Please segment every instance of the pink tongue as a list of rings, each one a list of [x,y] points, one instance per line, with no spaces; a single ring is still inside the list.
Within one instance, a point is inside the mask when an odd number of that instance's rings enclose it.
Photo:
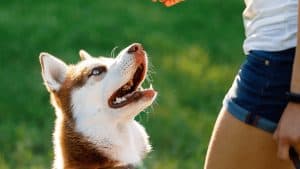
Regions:
[[[136,91],[130,94],[125,96],[127,100],[128,99],[139,99],[142,95],[142,93],[138,91]]]
[[[142,93],[140,92],[136,92],[133,94],[133,98],[136,99],[137,99],[142,96]]]

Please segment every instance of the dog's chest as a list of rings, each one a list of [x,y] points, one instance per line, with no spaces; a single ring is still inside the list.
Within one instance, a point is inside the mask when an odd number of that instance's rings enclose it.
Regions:
[[[86,128],[81,128],[83,125],[79,126],[78,130],[92,143],[102,152],[114,160],[119,161],[121,165],[126,164],[134,164],[138,163],[142,159],[145,152],[147,152],[146,147],[147,149],[147,143],[143,137],[144,133],[140,131],[139,127],[134,123],[132,125],[124,126],[117,126],[112,125],[108,128],[104,128],[98,125],[89,126]],[[104,126],[109,126],[108,124]]]

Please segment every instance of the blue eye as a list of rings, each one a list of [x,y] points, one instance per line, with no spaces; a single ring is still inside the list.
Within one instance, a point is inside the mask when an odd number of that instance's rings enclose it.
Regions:
[[[102,73],[106,71],[106,67],[100,66],[102,67],[97,67],[92,69],[91,74],[90,72],[89,77],[92,76],[97,76],[102,74]]]
[[[93,69],[92,71],[92,75],[100,75],[101,73],[102,72],[98,69]]]

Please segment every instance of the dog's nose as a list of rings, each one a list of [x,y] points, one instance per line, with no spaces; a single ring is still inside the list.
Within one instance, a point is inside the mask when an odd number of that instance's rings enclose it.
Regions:
[[[129,54],[134,53],[140,51],[144,50],[143,49],[143,46],[142,45],[138,43],[133,43],[135,44],[132,44],[130,48],[129,47],[128,52]]]

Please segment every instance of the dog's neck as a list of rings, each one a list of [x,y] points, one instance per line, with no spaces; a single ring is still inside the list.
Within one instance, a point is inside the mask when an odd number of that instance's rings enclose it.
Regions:
[[[133,119],[126,122],[119,123],[114,121],[110,122],[107,120],[102,119],[95,114],[92,119],[74,117],[70,120],[62,115],[56,121],[56,125],[54,137],[55,139],[55,147],[56,161],[63,161],[62,164],[76,163],[77,166],[78,161],[74,162],[69,160],[79,158],[86,161],[97,164],[97,167],[106,166],[103,168],[112,168],[115,166],[124,166],[115,168],[118,169],[126,169],[124,168],[132,169],[131,164],[139,164],[145,154],[149,152],[151,148],[148,142],[148,137],[143,127]],[[89,157],[90,155],[98,158],[91,161],[88,159],[82,159],[82,156]],[[59,107],[56,113],[59,114],[64,112]],[[87,163],[82,161],[81,161],[81,163]]]
[[[125,122],[120,122],[105,120],[99,118],[95,115],[93,119],[81,119],[79,117],[76,121],[76,130],[81,133],[102,152],[112,158],[122,162],[122,164],[134,164],[139,163],[144,156],[149,150],[150,148],[145,140],[148,137],[145,132],[142,126],[132,119]]]

